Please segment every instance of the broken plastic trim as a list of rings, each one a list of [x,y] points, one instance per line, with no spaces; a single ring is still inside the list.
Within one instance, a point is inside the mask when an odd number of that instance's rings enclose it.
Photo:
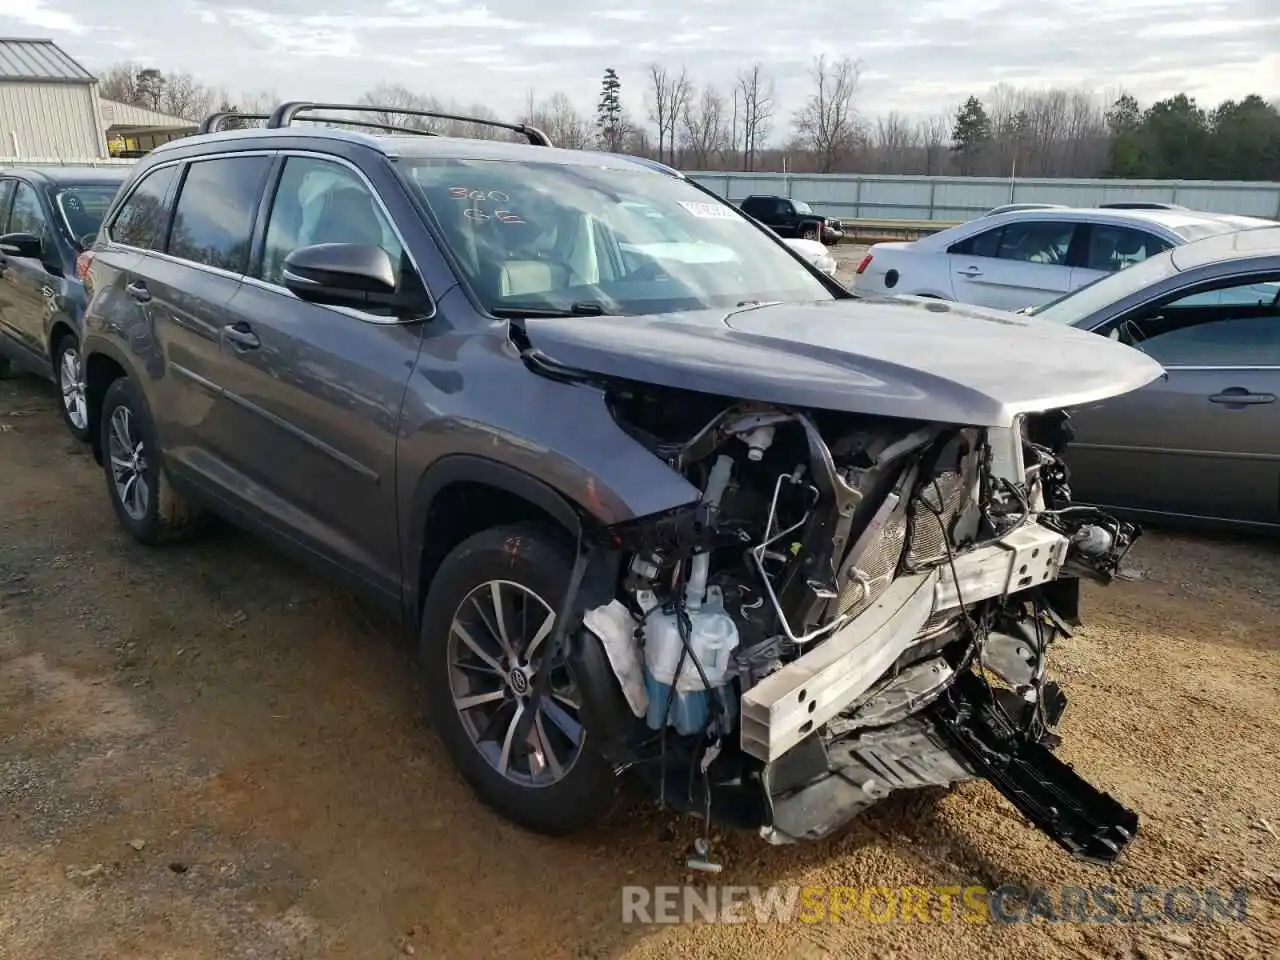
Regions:
[[[1077,858],[1099,864],[1116,862],[1138,832],[1139,817],[1112,797],[1089,784],[1044,745],[1013,726],[990,686],[974,673],[960,675],[946,696],[932,708],[940,729],[982,777],[987,779],[1032,823]],[[1065,698],[1057,690],[1050,706],[1056,720],[1065,706]]]

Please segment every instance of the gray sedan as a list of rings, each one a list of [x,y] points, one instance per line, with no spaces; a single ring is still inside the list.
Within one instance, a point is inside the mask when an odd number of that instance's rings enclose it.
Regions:
[[[1132,393],[1071,410],[1075,436],[1067,455],[1074,493],[1079,500],[1139,515],[1280,530],[1280,294],[1280,226],[1250,229],[1189,243],[1106,277],[1027,314],[1043,321],[1073,325],[1136,346],[1166,367],[1165,376]]]

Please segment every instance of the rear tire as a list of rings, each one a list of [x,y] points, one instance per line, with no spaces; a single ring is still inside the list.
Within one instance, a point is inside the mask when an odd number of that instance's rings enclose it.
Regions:
[[[76,440],[83,443],[90,439],[91,431],[87,407],[82,358],[79,351],[79,343],[74,334],[66,333],[60,338],[53,352],[53,362],[55,381],[60,393],[60,411],[65,425]]]
[[[162,466],[153,421],[136,386],[128,377],[121,377],[110,384],[103,398],[99,423],[104,473],[111,503],[122,526],[136,542],[150,546],[186,540],[197,532],[201,515],[174,491]]]
[[[530,700],[527,695],[565,593],[573,566],[573,545],[552,528],[537,524],[519,524],[486,530],[467,539],[447,556],[430,586],[423,611],[419,650],[431,722],[457,769],[481,801],[507,819],[539,834],[563,835],[585,827],[603,815],[615,797],[616,779],[609,764],[593,749],[579,710],[572,707],[577,680],[565,665],[557,665],[552,674],[554,696],[539,709],[535,725],[523,742],[514,737],[514,720]],[[532,658],[522,655],[530,645],[536,648]],[[499,603],[506,613],[495,616]]]

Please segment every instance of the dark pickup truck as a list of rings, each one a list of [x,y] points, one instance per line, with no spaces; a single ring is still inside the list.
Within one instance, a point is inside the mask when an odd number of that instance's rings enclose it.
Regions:
[[[745,213],[769,227],[781,236],[817,240],[827,244],[840,242],[844,235],[841,221],[816,214],[808,204],[803,201],[768,195],[754,195],[746,198],[740,206]]]

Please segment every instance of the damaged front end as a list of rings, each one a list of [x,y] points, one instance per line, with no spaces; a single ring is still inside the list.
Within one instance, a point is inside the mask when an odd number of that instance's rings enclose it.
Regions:
[[[586,612],[574,651],[579,671],[611,673],[593,686],[596,742],[618,769],[630,768],[649,779],[664,803],[713,820],[753,829],[775,844],[824,837],[894,791],[986,778],[1035,825],[1078,857],[1114,861],[1137,832],[1137,816],[1087,783],[1052,753],[1066,697],[1046,673],[1046,649],[1075,622],[1079,577],[1109,582],[1140,530],[1071,500],[1062,452],[1070,434],[1064,413],[1021,418],[1012,429],[978,428],[724,401],[682,391],[608,386],[610,409],[620,426],[703,492],[698,503],[600,530],[597,545],[620,561],[617,597]]]

